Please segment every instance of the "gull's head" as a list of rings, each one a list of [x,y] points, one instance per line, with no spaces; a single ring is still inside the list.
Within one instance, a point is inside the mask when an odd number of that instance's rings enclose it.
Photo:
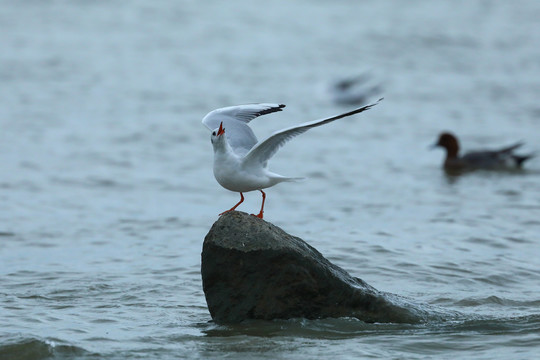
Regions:
[[[219,128],[214,130],[212,133],[211,138],[211,143],[215,146],[218,144],[222,143],[225,139],[225,136],[223,136],[225,133],[225,129],[223,126],[223,122],[221,122]]]

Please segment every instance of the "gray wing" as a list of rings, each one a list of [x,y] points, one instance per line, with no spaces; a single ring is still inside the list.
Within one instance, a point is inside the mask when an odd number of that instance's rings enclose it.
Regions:
[[[496,152],[501,153],[510,153],[514,150],[524,145],[525,144],[521,141],[517,143],[516,143],[513,145],[503,148],[499,150],[496,150]]]
[[[235,152],[242,154],[246,153],[257,143],[257,139],[251,128],[247,125],[250,121],[259,116],[275,112],[280,111],[286,106],[282,104],[260,103],[226,107],[217,109],[210,112],[203,118],[202,123],[212,131],[218,128],[222,122],[225,130],[225,134],[229,143]]]
[[[326,118],[303,123],[299,125],[284,129],[276,132],[262,142],[256,144],[246,155],[244,159],[244,164],[247,166],[263,163],[263,167],[269,159],[288,141],[312,128],[320,126],[336,120],[356,114],[368,110],[382,100],[382,98],[375,103],[370,104],[342,114]]]
[[[462,158],[465,161],[470,165],[477,167],[484,168],[493,168],[502,167],[510,165],[515,165],[515,155],[513,155],[513,151],[523,145],[523,141],[515,144],[498,150],[494,150],[474,151],[466,153]]]
[[[463,155],[461,159],[466,162],[467,165],[477,167],[484,168],[488,168],[495,167],[500,165],[501,159],[498,153],[494,151],[472,151],[474,152],[469,152]]]

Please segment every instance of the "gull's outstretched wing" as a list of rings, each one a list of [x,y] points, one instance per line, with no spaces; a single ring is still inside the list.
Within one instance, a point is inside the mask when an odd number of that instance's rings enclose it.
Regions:
[[[203,118],[202,123],[212,131],[220,127],[220,125],[223,121],[223,126],[228,141],[234,151],[240,154],[246,154],[257,142],[257,138],[251,129],[247,124],[253,119],[259,116],[275,112],[280,111],[286,106],[282,104],[261,103],[257,104],[250,104],[226,107],[217,109],[210,112]]]
[[[266,162],[288,141],[312,128],[320,126],[336,120],[356,114],[367,110],[374,106],[384,98],[381,98],[375,103],[367,105],[345,113],[327,118],[306,122],[299,125],[287,128],[276,132],[262,142],[256,144],[246,155],[244,159],[244,165],[248,167],[252,165],[263,164],[265,167]]]

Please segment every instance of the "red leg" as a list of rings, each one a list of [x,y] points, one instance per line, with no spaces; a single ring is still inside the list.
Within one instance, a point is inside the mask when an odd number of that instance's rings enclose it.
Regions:
[[[220,216],[226,213],[234,210],[244,201],[244,197],[242,192],[240,192],[241,198],[241,200],[235,205],[230,209],[223,212],[218,215]]]
[[[258,190],[262,193],[262,203],[260,213],[257,215],[256,216],[261,219],[263,219],[263,212],[265,201],[266,195],[262,190]]]

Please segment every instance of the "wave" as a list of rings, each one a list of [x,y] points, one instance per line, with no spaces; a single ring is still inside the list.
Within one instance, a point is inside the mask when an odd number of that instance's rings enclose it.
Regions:
[[[96,354],[95,353],[91,353],[80,347],[60,343],[60,340],[46,340],[34,338],[12,338],[4,340],[0,344],[0,359],[36,360],[43,359],[66,359],[76,357],[82,359],[89,357],[95,358]]]
[[[506,317],[501,318],[471,315],[458,319],[446,321],[431,321],[426,323],[414,324],[380,323],[366,323],[355,318],[332,318],[315,320],[297,319],[265,321],[261,320],[252,320],[233,325],[219,325],[212,322],[200,325],[202,332],[211,337],[222,337],[244,335],[264,337],[288,336],[323,339],[350,338],[361,336],[377,335],[446,334],[462,334],[466,333],[485,334],[510,334],[518,332],[522,335],[526,333],[537,334],[540,330],[540,314],[526,316]]]

